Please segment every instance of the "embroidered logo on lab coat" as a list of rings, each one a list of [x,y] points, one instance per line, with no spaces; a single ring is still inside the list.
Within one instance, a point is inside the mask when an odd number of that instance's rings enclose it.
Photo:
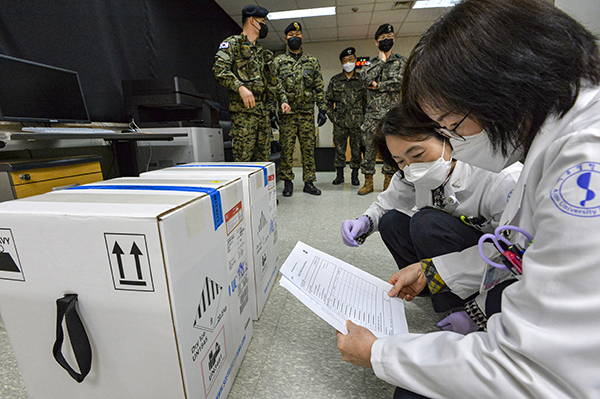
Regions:
[[[563,172],[550,192],[550,196],[555,205],[563,212],[578,217],[593,217],[600,216],[600,163],[590,162],[585,162],[572,167]]]

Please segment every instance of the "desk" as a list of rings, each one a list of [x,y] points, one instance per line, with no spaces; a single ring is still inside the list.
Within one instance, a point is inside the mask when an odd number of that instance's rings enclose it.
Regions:
[[[116,155],[119,168],[119,172],[120,176],[138,176],[139,172],[137,150],[137,141],[172,141],[174,137],[186,137],[187,133],[39,133],[17,132],[4,132],[0,134],[0,142],[16,140],[70,140],[93,139],[102,139],[111,143]]]
[[[0,201],[4,201],[19,198],[23,198],[48,192],[58,189],[95,182],[103,180],[100,162],[102,158],[98,156],[81,156],[76,157],[53,159],[20,159],[8,161],[0,161]]]

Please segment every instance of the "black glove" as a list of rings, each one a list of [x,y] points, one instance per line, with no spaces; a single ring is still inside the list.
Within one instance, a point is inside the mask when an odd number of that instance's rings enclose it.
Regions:
[[[323,126],[326,122],[327,121],[326,110],[320,110],[318,114],[317,120],[317,124],[319,128],[320,127]]]
[[[271,127],[274,129],[279,129],[278,125],[279,121],[277,114],[275,112],[271,112],[270,115],[270,119]]]

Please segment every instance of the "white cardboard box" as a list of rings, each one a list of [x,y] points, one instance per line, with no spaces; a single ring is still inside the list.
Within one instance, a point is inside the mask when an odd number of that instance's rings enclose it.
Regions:
[[[199,182],[204,182],[208,179],[241,178],[243,183],[244,191],[244,204],[246,229],[252,232],[252,241],[248,243],[248,252],[252,254],[253,261],[250,267],[254,274],[254,286],[255,290],[251,297],[254,302],[253,318],[257,320],[260,316],[277,275],[279,261],[277,215],[277,200],[275,172],[275,164],[271,162],[248,162],[246,163],[192,163],[145,173],[140,176],[146,178],[181,179],[193,179]]]
[[[0,311],[30,398],[226,398],[252,336],[251,306],[243,306],[242,279],[251,273],[238,267],[244,264],[245,245],[241,219],[243,186],[240,180],[228,180],[206,188],[194,183],[157,185],[136,177],[104,181],[90,189],[91,185],[0,204],[0,241],[4,258],[0,267]],[[56,300],[67,293],[78,293],[78,308],[92,347],[92,370],[83,382],[78,384],[54,360],[52,352],[56,331]],[[69,342],[64,341],[62,347],[68,361],[77,370],[76,362],[69,353]]]

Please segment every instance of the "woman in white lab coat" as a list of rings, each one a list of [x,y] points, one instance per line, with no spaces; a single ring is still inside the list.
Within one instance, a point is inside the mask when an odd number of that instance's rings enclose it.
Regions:
[[[491,233],[496,228],[521,171],[523,164],[515,163],[498,174],[451,158],[452,148],[448,139],[436,132],[436,124],[430,123],[413,125],[410,121],[403,103],[399,103],[390,109],[380,124],[374,139],[379,152],[385,163],[401,168],[393,177],[387,190],[378,195],[377,200],[359,218],[344,221],[341,230],[343,243],[355,248],[375,231],[379,231],[382,239],[394,258],[400,269],[416,262],[427,262],[430,258],[464,250],[471,247],[476,253],[478,240],[483,233]],[[456,296],[448,290],[438,292],[432,287],[434,293],[431,297],[434,310],[440,313],[462,306],[468,298]],[[454,320],[458,322],[461,315],[453,315],[450,319],[441,323],[445,328],[454,329],[447,321]],[[477,308],[485,309],[484,297],[478,299]],[[474,324],[470,327],[479,328]]]
[[[354,364],[373,368],[377,376],[399,387],[395,397],[468,398],[600,398],[599,368],[600,350],[600,246],[597,241],[600,228],[600,55],[594,36],[572,18],[543,0],[464,0],[452,9],[425,33],[408,60],[403,83],[403,97],[417,119],[427,117],[439,123],[452,138],[455,158],[496,171],[525,154],[524,168],[500,222],[518,226],[535,237],[523,258],[521,279],[503,291],[501,312],[488,319],[487,331],[461,335],[448,332],[397,335],[377,341],[367,330],[349,323],[349,335],[338,334],[338,346],[344,359]],[[409,299],[426,286],[426,278],[418,268],[409,266],[391,280],[396,285],[389,293]],[[448,281],[454,270],[433,259],[438,276],[453,289],[460,287],[465,290],[477,284],[474,275]],[[464,118],[464,123],[453,133],[447,131]],[[512,236],[508,239],[524,244],[520,236]],[[464,263],[475,261],[465,256]]]

